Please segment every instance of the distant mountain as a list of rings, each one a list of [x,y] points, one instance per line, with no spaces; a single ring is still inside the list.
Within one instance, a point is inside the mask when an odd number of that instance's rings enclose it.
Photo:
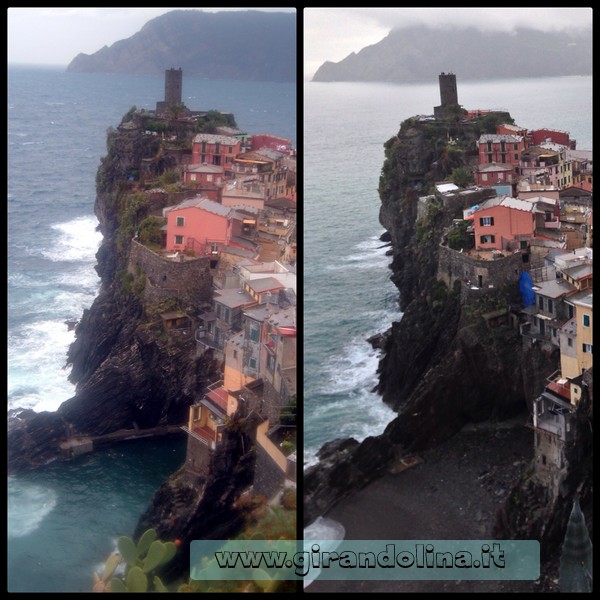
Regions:
[[[175,10],[148,21],[136,35],[105,47],[90,55],[82,53],[76,56],[66,69],[75,72],[160,73],[171,67],[182,68],[186,76],[191,75],[214,79],[223,79],[288,82],[296,81],[296,14],[288,12],[242,11],[226,11],[211,13],[198,10]]]
[[[451,71],[458,74],[461,80],[477,79],[581,75],[592,75],[592,37],[591,28],[576,32],[544,32],[523,28],[513,33],[483,32],[472,27],[456,29],[433,29],[425,27],[416,27],[407,29],[393,30],[382,41],[351,54],[337,63],[326,61],[315,73],[313,80],[323,82],[344,81],[418,82],[423,81],[437,81],[437,76],[442,72]]]

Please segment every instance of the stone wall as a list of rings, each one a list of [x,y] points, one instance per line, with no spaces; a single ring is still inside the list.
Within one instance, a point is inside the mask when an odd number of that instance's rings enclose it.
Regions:
[[[256,452],[255,476],[253,486],[255,495],[260,495],[270,499],[283,487],[286,476],[279,466],[275,463],[264,448],[257,443]]]
[[[478,260],[466,254],[453,250],[446,246],[440,244],[439,251],[437,279],[446,283],[451,289],[455,281],[470,282],[472,286],[477,286],[488,289],[491,284],[495,289],[507,283],[516,283],[523,269],[521,253],[516,253],[506,257],[493,260]]]
[[[134,240],[131,244],[131,250],[128,267],[128,271],[136,277],[141,270],[146,276],[146,284],[144,290],[144,300],[149,303],[154,303],[168,297],[178,298],[183,305],[198,308],[203,304],[212,301],[212,279],[210,265],[210,257],[202,257],[191,259],[187,258],[182,262],[176,262],[171,259],[164,258]]]
[[[195,477],[207,477],[211,470],[213,453],[206,445],[188,433],[188,441],[186,455],[185,470],[191,475]]]

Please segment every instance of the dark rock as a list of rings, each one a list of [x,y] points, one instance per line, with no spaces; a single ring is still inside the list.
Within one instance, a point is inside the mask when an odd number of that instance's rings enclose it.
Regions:
[[[384,436],[368,437],[359,444],[355,439],[337,440],[325,444],[318,453],[321,462],[304,470],[303,486],[304,494],[304,527],[310,525],[317,517],[326,513],[338,500],[352,492],[358,490],[383,473],[395,454],[392,443]]]

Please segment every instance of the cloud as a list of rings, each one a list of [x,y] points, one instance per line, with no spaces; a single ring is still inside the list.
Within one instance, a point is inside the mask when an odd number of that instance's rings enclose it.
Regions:
[[[472,26],[482,30],[488,30],[512,32],[517,28],[529,28],[545,31],[552,31],[590,27],[592,18],[591,8],[443,8],[350,8],[333,9],[305,8],[304,13],[304,44],[305,76],[310,77],[325,60],[338,62],[352,52],[359,52],[362,48],[379,42],[393,29],[427,25],[434,27],[445,27]]]

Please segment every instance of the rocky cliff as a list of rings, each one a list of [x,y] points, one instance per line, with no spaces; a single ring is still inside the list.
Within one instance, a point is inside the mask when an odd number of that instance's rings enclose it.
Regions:
[[[474,139],[491,123],[478,120],[466,124],[457,119],[446,122],[409,119],[403,123],[399,132],[385,144],[386,155],[379,186],[381,202],[380,219],[392,248],[391,278],[399,289],[403,317],[382,336],[383,354],[380,361],[377,393],[399,413],[381,435],[368,438],[359,444],[356,440],[336,440],[325,445],[319,453],[320,463],[305,470],[305,526],[324,513],[341,498],[368,484],[398,458],[431,448],[452,437],[467,423],[487,421],[493,423],[520,414],[524,425],[533,401],[543,389],[545,380],[558,366],[558,353],[544,353],[537,347],[525,348],[518,331],[508,324],[491,329],[483,317],[491,311],[520,305],[517,280],[501,287],[492,296],[464,299],[459,280],[450,288],[438,279],[439,249],[446,228],[461,214],[451,203],[429,205],[425,214],[417,218],[418,197],[429,194],[434,181],[446,179],[453,169],[470,163]],[[521,533],[528,508],[527,500],[519,485],[513,495],[521,509],[509,507],[504,517],[504,532]],[[564,488],[560,523],[576,488],[575,479],[581,486],[584,467],[571,471],[571,483]],[[538,518],[551,523],[556,513],[548,509]],[[561,530],[559,525],[548,538],[554,541],[554,551]],[[450,136],[456,141],[451,146],[446,142]]]
[[[160,311],[172,309],[175,299],[166,299],[164,303],[147,304],[141,293],[143,277],[130,281],[127,274],[130,241],[140,223],[161,205],[147,198],[158,196],[163,204],[170,202],[168,194],[152,194],[144,198],[134,193],[128,180],[139,168],[142,159],[157,159],[158,137],[143,134],[143,129],[121,127],[108,131],[107,152],[98,171],[95,210],[103,240],[97,255],[97,270],[101,278],[101,289],[91,308],[85,311],[75,330],[76,339],[68,351],[67,363],[73,365],[69,378],[76,386],[76,395],[63,403],[55,413],[36,413],[29,411],[9,415],[8,448],[8,471],[38,466],[61,456],[60,442],[75,436],[96,436],[124,429],[142,429],[165,425],[178,425],[186,421],[189,406],[215,375],[215,366],[212,361],[196,358],[194,336],[180,337],[176,344],[162,329]],[[159,171],[172,166],[172,159],[162,157],[152,166]]]

